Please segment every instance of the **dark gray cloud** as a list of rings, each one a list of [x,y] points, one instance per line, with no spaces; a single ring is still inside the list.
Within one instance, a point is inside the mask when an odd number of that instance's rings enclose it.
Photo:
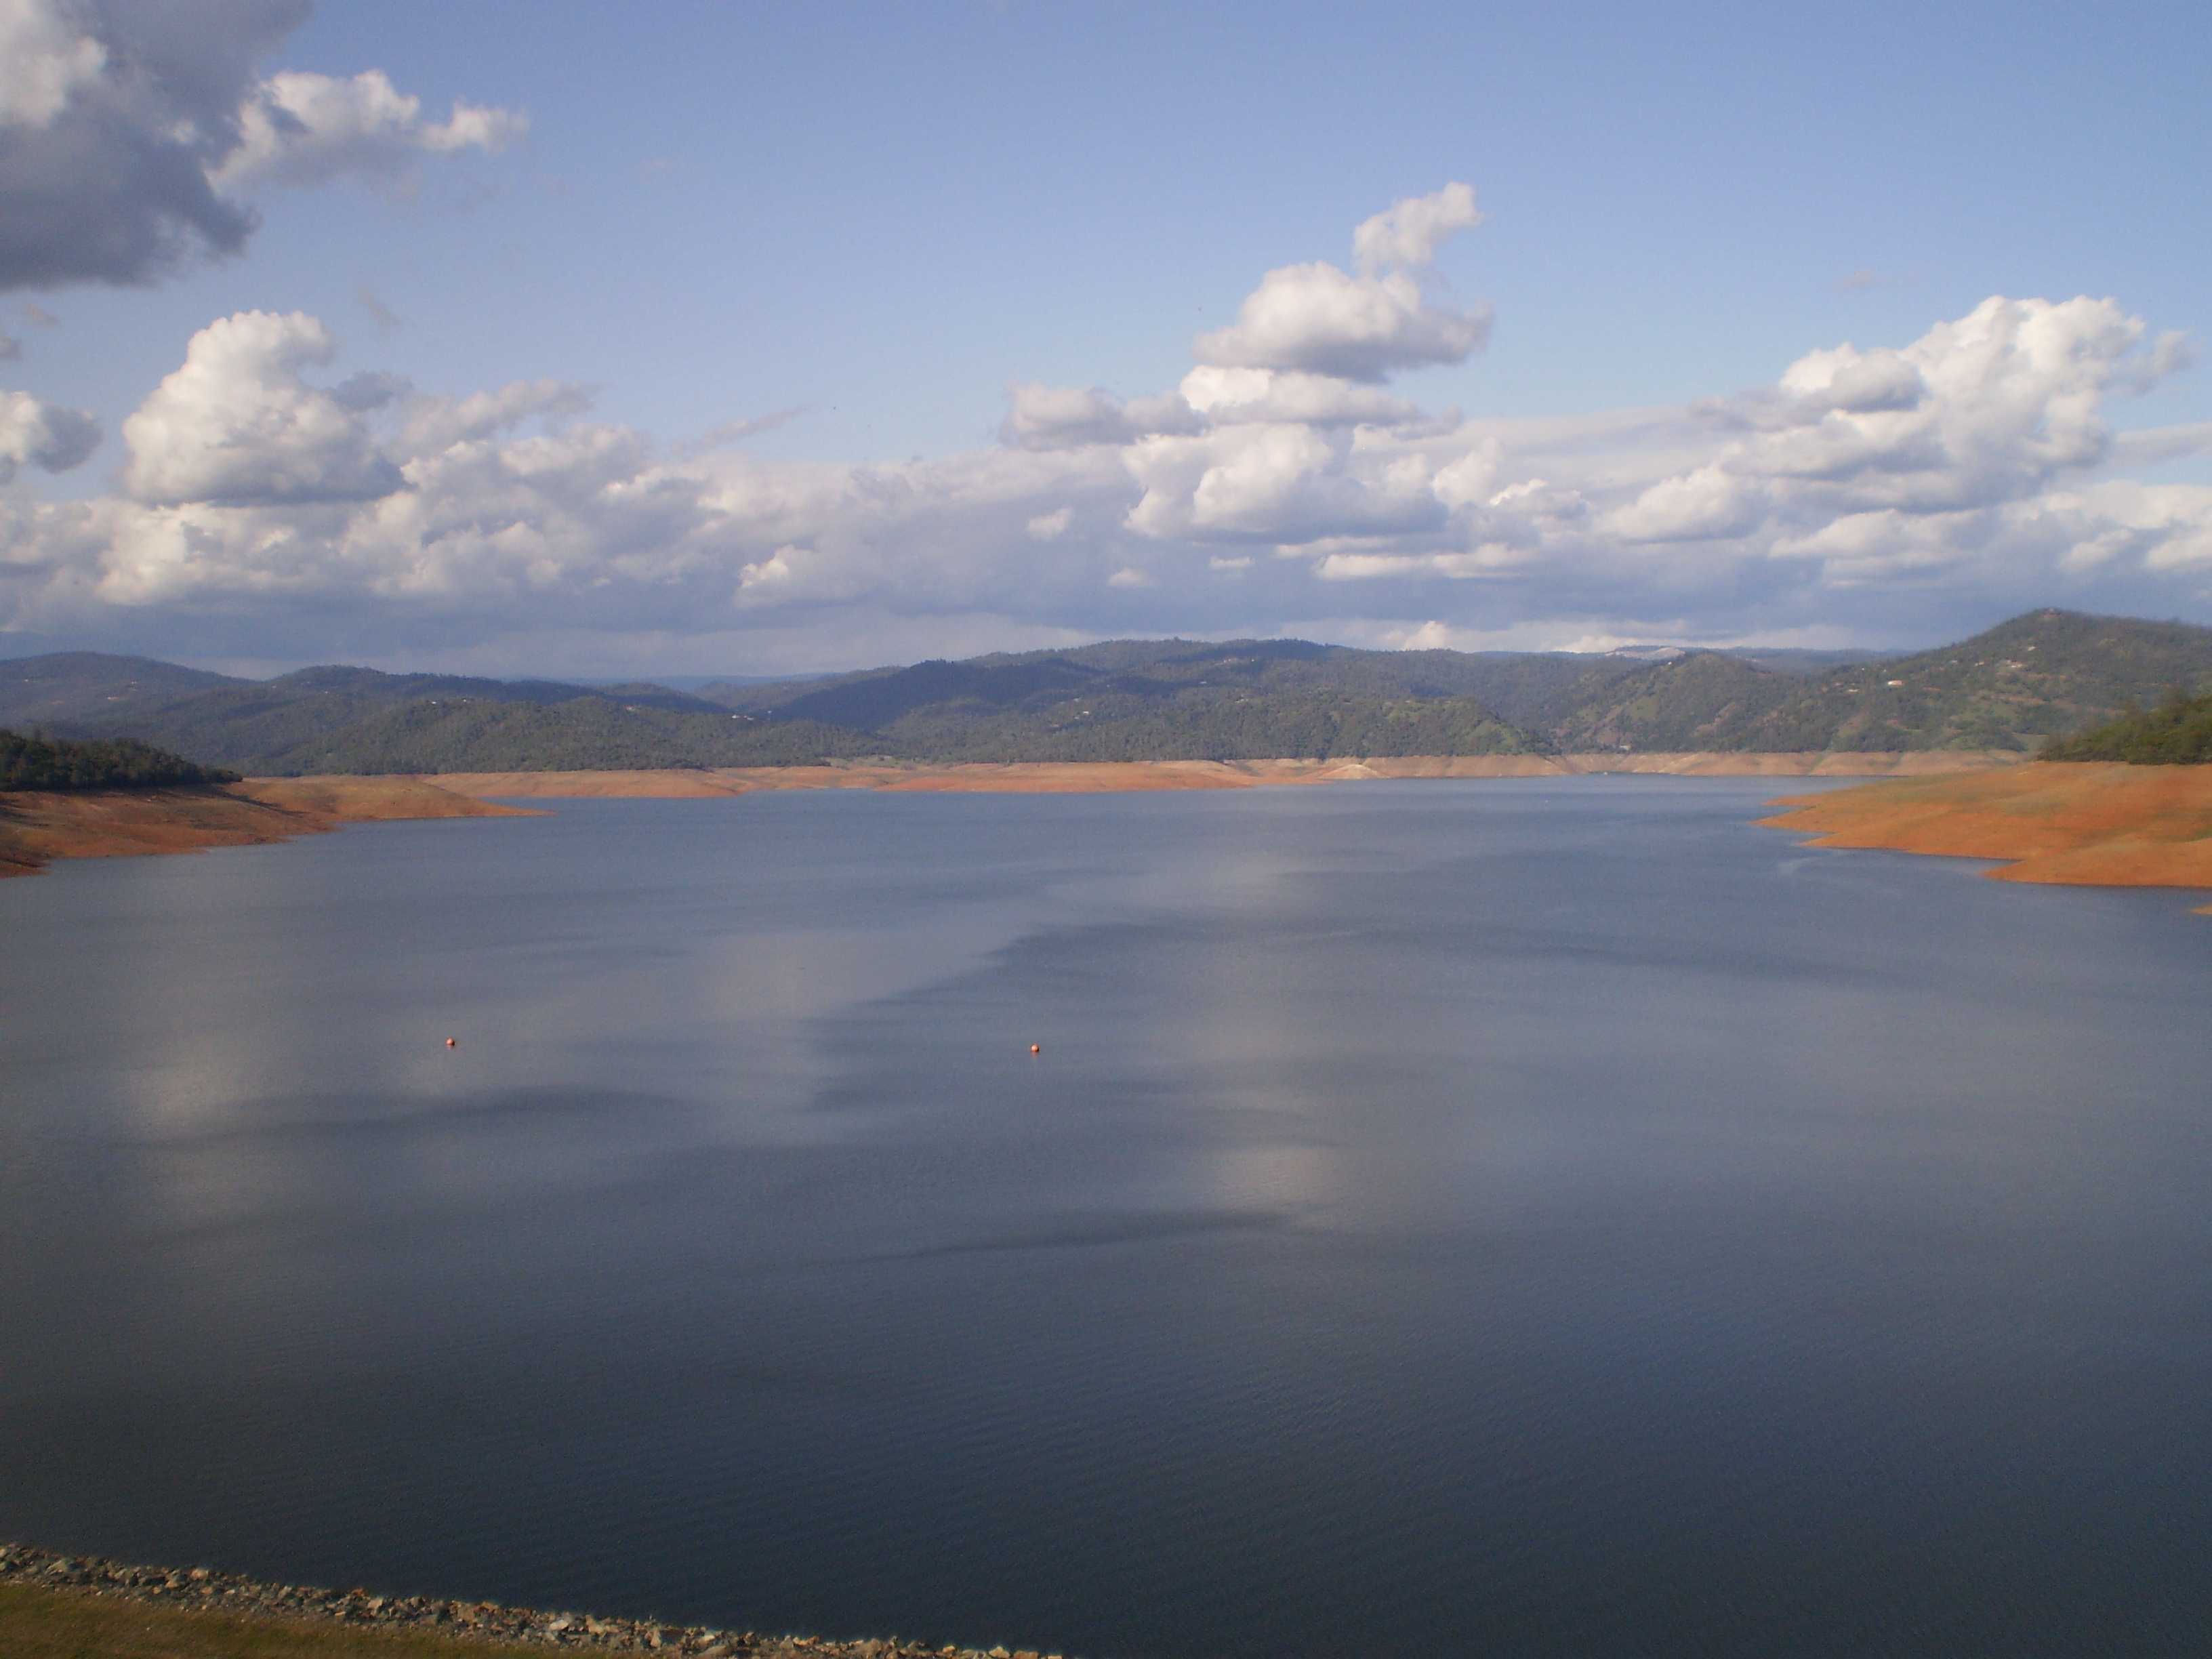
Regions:
[[[240,251],[257,223],[252,209],[217,195],[208,172],[240,143],[239,110],[253,84],[256,64],[310,15],[309,0],[214,0],[188,7],[148,0],[22,0],[0,33],[9,66],[0,72],[0,289],[51,288],[77,283],[131,284],[153,282],[194,254],[228,255]]]
[[[0,484],[12,481],[19,467],[28,464],[56,474],[81,465],[96,449],[100,439],[100,423],[88,413],[53,405],[21,392],[0,391]]]
[[[409,395],[413,385],[404,376],[380,371],[364,371],[354,374],[330,389],[329,396],[344,410],[356,414],[369,413],[387,407]]]
[[[231,192],[261,184],[317,185],[343,174],[399,177],[419,155],[503,148],[527,128],[515,112],[459,104],[444,123],[424,121],[417,101],[373,70],[347,79],[295,71],[260,79],[259,66],[311,14],[308,0],[14,0],[0,12],[0,291],[93,283],[133,286],[157,282],[191,259],[240,252],[258,223],[254,210]]]

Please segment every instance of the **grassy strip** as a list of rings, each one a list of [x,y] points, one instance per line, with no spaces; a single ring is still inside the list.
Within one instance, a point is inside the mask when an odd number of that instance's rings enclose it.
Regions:
[[[457,1639],[424,1632],[350,1630],[222,1612],[172,1608],[64,1589],[0,1584],[0,1653],[10,1659],[520,1659],[544,1650]]]

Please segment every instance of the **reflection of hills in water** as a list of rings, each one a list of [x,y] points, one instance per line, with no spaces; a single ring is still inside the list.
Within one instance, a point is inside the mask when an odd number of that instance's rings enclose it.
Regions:
[[[1367,651],[1296,641],[1126,641],[793,680],[710,683],[690,693],[647,683],[613,686],[313,668],[263,683],[233,679],[139,659],[71,653],[0,664],[0,726],[42,726],[58,736],[142,738],[200,763],[262,773],[480,771],[797,764],[866,757],[945,762],[1315,759],[1612,752],[2032,750],[2171,691],[2212,689],[2212,629],[2042,610],[1950,647],[1902,656],[1637,645],[1600,654]]]

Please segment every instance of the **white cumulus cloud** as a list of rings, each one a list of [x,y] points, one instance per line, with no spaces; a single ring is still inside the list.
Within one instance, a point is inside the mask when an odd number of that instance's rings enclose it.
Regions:
[[[1254,423],[1222,428],[1200,437],[1147,439],[1125,451],[1126,464],[1144,494],[1126,517],[1128,528],[1146,538],[1304,542],[1327,536],[1407,531],[1441,525],[1446,513],[1428,485],[1428,469],[1419,457],[1361,450],[1343,433],[1294,423]]]
[[[1430,195],[1403,199],[1356,227],[1353,240],[1356,263],[1364,272],[1390,267],[1423,267],[1431,264],[1441,244],[1450,236],[1483,223],[1471,185],[1455,181]]]
[[[1181,396],[1176,393],[1126,401],[1101,388],[1065,388],[1018,381],[1007,387],[1009,409],[1000,430],[1002,442],[1038,452],[1098,444],[1125,444],[1152,434],[1195,432],[1203,422]]]
[[[1429,412],[1382,383],[1421,333],[1450,315],[1421,286],[1419,265],[1474,210],[1449,190],[1394,207],[1362,227],[1360,276],[1326,267],[1325,292],[1351,297],[1327,325],[1247,314],[1231,331],[1256,361],[1201,356],[1173,388],[1146,398],[1018,380],[999,444],[933,459],[869,465],[775,459],[707,437],[671,446],[591,417],[586,390],[550,375],[459,396],[431,396],[375,368],[341,375],[331,333],[313,317],[248,312],[208,325],[124,427],[123,494],[50,501],[20,486],[0,492],[0,628],[153,629],[183,617],[295,641],[307,658],[378,627],[459,653],[516,638],[805,641],[860,659],[927,653],[933,629],[978,645],[1110,632],[1310,633],[1396,642],[1772,635],[1899,638],[2051,603],[2174,615],[2212,598],[2212,486],[2128,477],[2126,469],[2212,453],[2212,421],[2119,430],[2124,400],[2179,373],[2188,350],[2110,300],[1993,297],[1906,340],[1818,344],[1755,392],[1672,405],[1520,420]],[[14,392],[0,396],[0,467],[74,465],[98,440],[89,420]],[[1344,319],[1372,303],[1382,322],[1364,336]],[[1318,339],[1350,354],[1294,362]],[[780,414],[725,428],[725,441],[783,418]]]
[[[389,494],[402,483],[398,468],[380,453],[364,416],[332,392],[308,384],[302,371],[330,362],[336,343],[321,321],[305,314],[246,312],[212,323],[191,339],[183,366],[167,376],[122,428],[130,456],[124,477],[126,488],[140,501],[172,504],[262,505],[366,500]]]
[[[1202,362],[1224,368],[1288,370],[1376,384],[1404,369],[1462,362],[1486,343],[1492,322],[1486,307],[1459,309],[1430,304],[1417,280],[1402,272],[1354,276],[1324,261],[1272,270],[1242,305],[1236,324],[1200,336],[1193,349]]]
[[[517,112],[457,102],[444,122],[424,119],[420,98],[400,92],[382,71],[372,69],[346,78],[300,71],[281,72],[261,82],[239,112],[240,140],[210,175],[217,187],[232,191],[263,184],[313,187],[349,175],[387,179],[404,174],[421,156],[475,149],[495,154],[521,139],[528,131],[527,117]]]
[[[398,453],[407,456],[432,453],[460,443],[485,439],[510,429],[535,416],[578,415],[589,409],[592,399],[587,388],[556,380],[539,378],[459,398],[419,397],[408,401],[404,420],[394,443]]]
[[[1765,507],[1765,497],[1756,486],[1715,465],[1706,465],[1679,477],[1662,480],[1642,492],[1633,501],[1608,515],[1607,527],[1624,539],[1635,542],[1698,540],[1741,536],[1759,523]]]
[[[2113,300],[2080,297],[2063,301],[1995,296],[1901,348],[1863,350],[1848,344],[1810,352],[1787,368],[1771,392],[1704,410],[1723,427],[1749,428],[1696,467],[1656,481],[1607,518],[1607,527],[1628,541],[1695,541],[1771,532],[1778,551],[1793,558],[1835,548],[1835,569],[1863,580],[1888,557],[1897,569],[1939,563],[1944,546],[1970,556],[1963,514],[2028,500],[2067,474],[2102,465],[2113,447],[2107,400],[2153,385],[2187,359],[2176,336],[2154,338]],[[1878,532],[1893,545],[1889,556],[1858,546],[1861,538]]]
[[[1217,425],[1253,422],[1334,425],[1369,423],[1397,426],[1424,422],[1432,418],[1419,406],[1374,386],[1324,375],[1262,368],[1200,366],[1186,374],[1178,389],[1184,403]]]
[[[1322,261],[1271,270],[1242,304],[1236,323],[1199,337],[1193,349],[1200,362],[1223,369],[1272,370],[1376,385],[1402,369],[1462,362],[1486,343],[1492,322],[1487,307],[1459,308],[1436,302],[1419,279],[1447,236],[1481,222],[1470,185],[1454,184],[1431,196],[1404,199],[1360,224],[1353,236],[1358,276]]]

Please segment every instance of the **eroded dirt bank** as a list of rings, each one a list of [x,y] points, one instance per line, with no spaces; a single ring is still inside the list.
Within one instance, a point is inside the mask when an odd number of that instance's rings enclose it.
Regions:
[[[1928,753],[1669,753],[1349,759],[909,765],[849,763],[805,767],[654,771],[455,773],[424,776],[442,788],[481,799],[617,797],[697,799],[777,789],[848,788],[968,793],[1105,793],[1233,788],[1352,781],[1373,779],[1540,777],[1610,773],[1711,776],[1911,776],[2007,767],[2023,757],[2010,753],[1944,751]]]
[[[2212,888],[2212,767],[2132,766],[2118,763],[2045,763],[2002,772],[1886,781],[1831,793],[1778,799],[1773,805],[1795,809],[1763,823],[1816,836],[1816,846],[1893,850],[2011,861],[1989,873],[2001,880],[2067,884]]]
[[[250,780],[241,784],[170,790],[0,793],[0,877],[32,873],[56,858],[125,856],[279,842],[301,835],[326,832],[353,822],[507,816],[523,810],[499,805],[415,778],[343,778]]]

